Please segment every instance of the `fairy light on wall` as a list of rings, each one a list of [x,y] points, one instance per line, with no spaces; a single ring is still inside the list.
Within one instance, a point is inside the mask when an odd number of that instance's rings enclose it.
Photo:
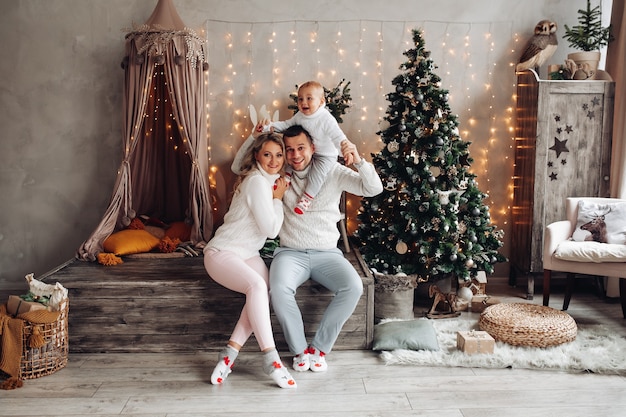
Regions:
[[[226,89],[227,96],[225,100],[225,103],[227,107],[227,111],[231,114],[231,122],[233,118],[232,105],[233,107],[233,95],[234,91],[233,84],[234,69],[233,60],[233,37],[232,32],[227,32],[227,49],[228,65],[227,67],[228,71],[225,76],[225,85],[229,87]],[[232,139],[235,131],[231,130],[228,135]],[[232,144],[230,147],[232,151]]]
[[[279,53],[276,43],[276,32],[273,30],[271,36],[269,40],[270,48],[272,52],[272,85],[273,87],[271,91],[272,96],[275,96],[277,90],[280,86],[280,68],[278,59]]]
[[[385,79],[384,72],[384,40],[385,40],[384,35],[383,24],[381,21],[377,35],[379,40],[378,44],[377,69],[377,80],[378,84],[377,89],[377,99],[378,101],[376,105],[376,119],[379,123],[381,121],[385,111],[384,90],[383,80]],[[366,148],[366,144],[367,143],[363,142],[361,147]]]
[[[359,89],[357,97],[360,101],[354,104],[356,108],[360,109],[361,114],[359,118],[362,122],[366,120],[366,108],[365,97],[363,91],[363,77],[364,73],[362,68],[361,63],[363,59],[363,38],[366,29],[363,26],[362,21],[360,24],[357,59],[355,63],[355,70],[357,74],[357,83]],[[359,124],[357,128],[358,137],[363,141],[362,130],[362,124]]]
[[[450,42],[449,41],[450,38],[449,25],[446,25],[445,35],[442,44],[442,51],[445,51],[444,58],[444,69],[443,73],[447,78],[449,83],[446,89],[450,91],[449,98],[449,103],[452,104],[453,98],[453,86],[451,82],[451,71],[450,60],[454,58],[455,54],[455,49],[449,46]]]
[[[207,150],[208,160],[211,161],[212,157],[211,147],[209,138],[210,138],[211,121],[210,116],[210,98],[205,105],[206,136]],[[203,71],[203,85],[205,97],[209,98],[210,91],[208,87],[210,80],[210,70],[206,70],[208,71]],[[206,32],[203,27],[200,31],[200,35],[202,39],[206,39]],[[208,51],[206,48],[204,53],[208,55]],[[209,60],[209,57],[205,55],[205,59]],[[209,177],[210,180],[210,174]]]
[[[344,56],[345,52],[342,46],[341,39],[342,41],[342,32],[340,31],[336,31],[336,37],[335,41],[336,49],[336,57],[337,61],[336,68],[342,68],[344,60]]]
[[[509,128],[510,139],[510,154],[514,154],[516,135],[514,121],[514,117],[516,105],[517,93],[517,84],[515,80],[512,86],[511,105],[508,109],[509,116],[507,120]],[[508,190],[509,212],[513,209],[512,203],[514,200],[514,172],[510,178]],[[517,45],[519,45],[520,39],[519,34],[515,33],[513,37],[513,44],[515,46],[511,49],[510,54],[511,58],[517,57]],[[511,71],[515,71],[516,63],[514,59],[509,62],[509,67]],[[515,163],[513,160],[513,172],[515,169]]]
[[[246,46],[246,54],[245,63],[247,70],[247,75],[246,86],[248,86],[249,91],[248,95],[244,94],[247,100],[245,108],[249,108],[249,104],[256,99],[256,88],[255,77],[252,52],[253,48],[252,41],[253,43],[254,24],[251,24],[246,34],[245,44]],[[245,140],[247,127],[242,123],[238,123],[237,126],[234,126],[240,138]],[[237,118],[246,122],[248,121],[248,112],[242,110],[238,107],[235,111]],[[233,153],[237,150],[233,148]]]
[[[484,40],[489,47],[487,51],[487,55],[485,71],[487,72],[487,79],[484,85],[483,97],[485,97],[485,101],[488,105],[488,117],[487,145],[482,148],[483,152],[482,169],[482,177],[486,179],[486,187],[485,191],[488,196],[489,201],[487,203],[490,208],[490,215],[493,223],[498,223],[496,214],[494,196],[491,189],[492,183],[489,175],[490,149],[497,141],[496,135],[497,129],[495,115],[492,110],[494,106],[493,103],[494,98],[492,90],[493,76],[493,72],[489,64],[491,62],[494,44],[491,40],[491,26],[488,31],[484,35]]]
[[[297,24],[298,23],[294,22],[294,26],[292,30],[290,31],[291,43],[291,48],[292,54],[294,57],[294,63],[292,71],[292,75],[298,74],[297,73],[297,72],[299,65],[298,53],[297,32]]]

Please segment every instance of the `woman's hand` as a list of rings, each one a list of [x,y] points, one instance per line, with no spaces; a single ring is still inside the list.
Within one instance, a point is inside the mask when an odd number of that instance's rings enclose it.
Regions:
[[[276,181],[273,188],[273,198],[282,200],[284,194],[287,189],[289,184],[284,177],[279,177]]]

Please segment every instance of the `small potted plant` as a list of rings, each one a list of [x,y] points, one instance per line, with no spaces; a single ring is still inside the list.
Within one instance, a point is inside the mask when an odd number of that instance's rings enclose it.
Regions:
[[[564,25],[565,31],[564,39],[570,44],[568,45],[582,52],[570,53],[567,57],[577,63],[578,70],[574,76],[575,79],[594,79],[600,58],[600,48],[607,45],[613,38],[611,34],[611,26],[606,27],[602,27],[600,6],[591,7],[590,0],[587,0],[587,5],[586,9],[578,9],[578,24],[571,27]]]
[[[329,111],[337,121],[339,123],[343,123],[342,117],[347,111],[351,105],[350,82],[343,79],[331,90],[323,86],[326,106]],[[298,112],[298,98],[297,93],[291,93],[290,98],[295,102],[287,107],[292,110],[294,114]],[[296,90],[299,88],[296,84]]]

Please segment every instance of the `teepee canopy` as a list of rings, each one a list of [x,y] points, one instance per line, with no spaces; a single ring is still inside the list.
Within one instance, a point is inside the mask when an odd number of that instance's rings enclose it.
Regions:
[[[78,250],[77,258],[93,261],[103,249],[102,243],[111,234],[126,227],[136,215],[160,218],[166,222],[184,221],[191,226],[191,243],[200,247],[211,237],[213,225],[208,182],[208,160],[205,73],[208,69],[205,49],[206,41],[184,25],[170,0],[160,0],[146,24],[126,34],[126,54],[121,64],[125,72],[123,112],[123,159],[120,166],[109,206],[97,228]]]

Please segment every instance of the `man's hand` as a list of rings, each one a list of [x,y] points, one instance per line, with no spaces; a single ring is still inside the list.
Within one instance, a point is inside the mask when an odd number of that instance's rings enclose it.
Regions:
[[[351,166],[349,165],[361,163],[361,158],[357,150],[356,145],[348,140],[341,141],[341,150],[346,166]]]

